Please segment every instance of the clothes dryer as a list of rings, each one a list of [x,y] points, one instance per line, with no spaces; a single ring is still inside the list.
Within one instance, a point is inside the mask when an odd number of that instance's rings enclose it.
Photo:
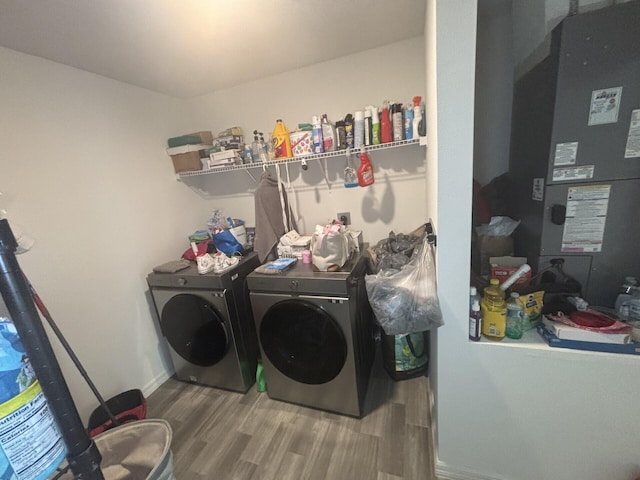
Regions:
[[[271,398],[357,417],[363,416],[363,405],[375,352],[375,332],[372,312],[367,299],[364,277],[368,270],[370,260],[364,255],[355,255],[340,272],[314,272],[311,265],[299,262],[291,269],[275,276],[253,272],[248,277],[251,302],[258,333],[268,394]]]
[[[247,255],[232,269],[219,275],[212,273],[199,275],[195,264],[185,270],[174,273],[150,273],[147,280],[160,323],[161,330],[168,345],[176,376],[180,380],[241,392],[246,392],[254,382],[259,348],[249,301],[249,293],[246,279],[248,274],[260,264],[257,254],[253,252]]]

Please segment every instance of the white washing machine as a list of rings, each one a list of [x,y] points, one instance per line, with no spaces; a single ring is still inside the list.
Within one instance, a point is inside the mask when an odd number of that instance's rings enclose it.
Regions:
[[[185,270],[174,273],[150,273],[147,280],[160,322],[160,327],[168,345],[176,376],[180,380],[241,392],[246,392],[254,384],[259,349],[249,301],[247,275],[260,264],[257,253],[250,253],[241,259],[236,267],[220,275],[212,273],[203,275],[198,274],[195,264]]]
[[[293,268],[275,276],[253,272],[248,277],[251,303],[257,328],[268,394],[271,398],[357,417],[363,416],[363,405],[375,352],[375,332],[373,316],[367,298],[364,277],[369,265],[368,257],[355,255],[340,272],[314,272],[310,264],[297,263]]]

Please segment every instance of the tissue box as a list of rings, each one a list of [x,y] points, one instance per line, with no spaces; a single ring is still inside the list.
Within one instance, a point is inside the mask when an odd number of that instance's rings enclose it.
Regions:
[[[527,262],[527,257],[521,257],[503,256],[501,257],[490,257],[489,261],[490,265],[490,278],[498,279],[501,284],[514,273],[517,271],[519,267]],[[514,283],[511,289],[516,289],[519,287],[528,285],[531,278],[531,271],[529,271]]]

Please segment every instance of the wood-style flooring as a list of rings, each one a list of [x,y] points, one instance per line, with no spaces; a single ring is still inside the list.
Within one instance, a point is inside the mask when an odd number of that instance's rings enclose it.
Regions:
[[[178,480],[292,480],[434,480],[432,437],[430,429],[430,395],[428,378],[424,376],[396,382],[383,370],[379,354],[373,369],[365,404],[365,414],[361,420],[270,399],[266,393],[258,393],[254,385],[245,395],[170,379],[148,397],[148,418],[164,418],[171,424],[173,435],[174,474]]]

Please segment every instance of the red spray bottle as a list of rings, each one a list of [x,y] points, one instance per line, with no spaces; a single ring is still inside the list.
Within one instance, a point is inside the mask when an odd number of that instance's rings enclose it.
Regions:
[[[380,120],[381,143],[388,143],[393,141],[393,134],[390,116],[389,109],[389,101],[384,101],[383,106],[381,111]]]
[[[364,187],[371,186],[374,182],[374,174],[373,167],[364,146],[361,149],[360,158],[361,164],[357,171],[358,182],[359,186]]]

